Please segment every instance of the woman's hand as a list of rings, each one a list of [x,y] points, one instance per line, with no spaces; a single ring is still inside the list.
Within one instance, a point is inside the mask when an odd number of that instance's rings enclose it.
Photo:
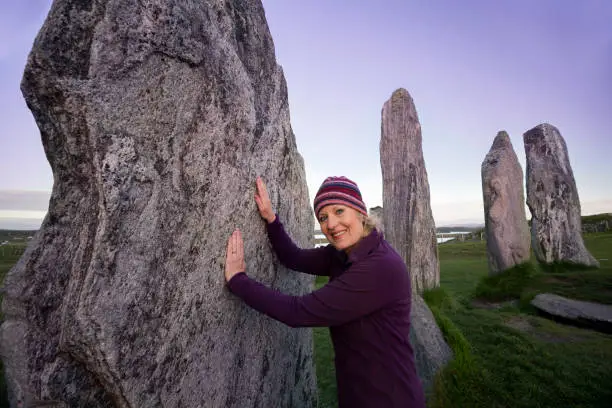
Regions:
[[[272,208],[272,206],[265,184],[259,175],[256,180],[256,189],[255,200],[261,217],[265,219],[268,223],[272,223],[277,218]]]
[[[240,231],[236,229],[229,238],[226,251],[225,276],[226,282],[229,282],[234,275],[241,272],[245,272],[244,251],[243,242]]]

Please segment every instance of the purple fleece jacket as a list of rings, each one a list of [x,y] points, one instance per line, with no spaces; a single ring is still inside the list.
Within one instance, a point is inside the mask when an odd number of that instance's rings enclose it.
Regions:
[[[421,384],[416,372],[413,351],[409,340],[411,296],[410,276],[402,259],[376,230],[361,239],[348,256],[330,245],[314,249],[299,249],[287,234],[277,216],[275,221],[267,225],[268,236],[281,263],[290,269],[316,275],[325,275],[331,277],[329,283],[312,293],[302,296],[288,296],[267,287],[251,279],[243,272],[236,275],[228,282],[229,289],[253,308],[292,327],[317,326],[329,326],[334,349],[339,408],[395,408],[425,408],[425,400]]]

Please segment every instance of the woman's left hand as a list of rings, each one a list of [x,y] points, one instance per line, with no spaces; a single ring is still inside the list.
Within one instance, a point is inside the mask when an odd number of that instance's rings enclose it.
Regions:
[[[241,272],[245,272],[244,251],[243,242],[240,231],[236,229],[229,238],[226,251],[225,276],[226,282],[229,282],[234,275]]]

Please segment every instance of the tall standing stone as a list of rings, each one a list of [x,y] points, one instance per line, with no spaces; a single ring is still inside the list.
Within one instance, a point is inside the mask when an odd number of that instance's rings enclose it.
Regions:
[[[495,275],[516,265],[529,261],[530,255],[530,237],[525,212],[523,186],[523,173],[519,162],[508,135],[505,131],[500,131],[497,135],[490,150],[482,163],[481,170],[488,258],[489,274]]]
[[[413,292],[418,293],[439,285],[439,267],[435,226],[430,203],[429,186],[422,149],[421,128],[413,100],[405,89],[397,89],[384,105],[382,111],[382,122],[380,148],[380,157],[383,181],[383,212],[385,237],[405,261],[411,274]]]
[[[527,161],[527,204],[532,215],[531,235],[534,252],[539,262],[549,264],[556,262],[566,262],[588,266],[599,266],[599,264],[587,250],[582,237],[580,201],[568,155],[566,144],[558,129],[550,124],[541,124],[523,134]]]
[[[414,350],[417,371],[425,390],[429,393],[433,392],[434,375],[452,358],[452,351],[445,341],[431,311],[421,296],[423,290],[439,286],[439,267],[435,226],[430,205],[429,187],[422,150],[422,141],[420,125],[415,107],[411,97],[405,89],[397,89],[383,106],[380,148],[380,158],[383,180],[383,203],[382,214],[385,237],[405,261],[411,276],[412,292],[410,341]],[[381,214],[373,211],[374,215]]]
[[[313,224],[303,166],[290,125],[286,85],[281,68],[276,63],[273,44],[260,0],[214,1],[166,0],[160,1],[56,0],[35,42],[24,73],[22,91],[38,125],[55,180],[47,216],[28,249],[6,278],[3,311],[5,320],[0,329],[2,353],[12,406],[87,407],[315,407],[316,384],[312,360],[311,331],[291,329],[248,308],[226,290],[223,275],[226,242],[235,226],[243,233],[248,274],[284,292],[297,295],[310,290],[311,279],[287,271],[275,261],[253,199],[255,176],[264,176],[274,205],[293,238],[302,246],[311,247]]]

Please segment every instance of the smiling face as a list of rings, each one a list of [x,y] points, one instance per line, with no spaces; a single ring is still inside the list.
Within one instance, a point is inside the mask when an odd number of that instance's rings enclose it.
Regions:
[[[343,250],[348,253],[362,237],[364,230],[363,221],[363,217],[359,212],[348,206],[332,204],[324,207],[319,211],[318,220],[320,224],[321,230],[331,244],[338,250]]]

